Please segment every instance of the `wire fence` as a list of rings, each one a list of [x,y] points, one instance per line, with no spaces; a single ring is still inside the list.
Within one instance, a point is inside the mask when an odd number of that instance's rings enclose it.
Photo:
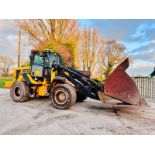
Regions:
[[[133,79],[135,82],[139,90],[141,95],[145,98],[151,99],[155,101],[155,78],[143,77],[133,77]]]

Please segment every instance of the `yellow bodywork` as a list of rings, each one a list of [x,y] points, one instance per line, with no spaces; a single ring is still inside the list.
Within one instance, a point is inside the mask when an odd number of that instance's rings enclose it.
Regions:
[[[69,73],[65,71],[64,73],[68,76],[69,76]]]
[[[49,95],[47,91],[48,85],[49,84],[46,84],[39,86],[37,90],[37,94],[40,96],[48,96]]]
[[[34,73],[34,75],[39,76],[41,75],[41,72],[38,70],[37,69]]]
[[[36,81],[32,78],[30,74],[27,74],[27,75],[29,79],[31,84],[36,85],[37,85],[37,95],[42,96],[48,96],[48,94],[47,89],[49,85],[48,80],[47,82],[45,78],[44,81]],[[23,75],[19,75],[18,79],[16,80],[19,81],[24,81],[24,79]]]
[[[4,88],[11,88],[13,83],[13,81],[8,81],[10,82],[5,82],[4,84]]]
[[[30,66],[26,66],[28,67],[24,67],[14,68],[13,71],[13,80],[8,82],[5,82],[4,85],[5,88],[11,88],[14,82],[16,81],[17,75],[18,72],[29,71],[30,71]]]
[[[57,72],[52,69],[51,70],[51,83],[53,81],[57,73]]]
[[[6,82],[5,84],[5,88],[11,88],[14,82],[17,81],[25,81],[25,80],[22,74],[19,73],[24,72],[25,72],[31,84],[35,86],[33,87],[37,87],[37,95],[42,96],[47,96],[49,95],[47,91],[50,84],[54,79],[57,74],[57,72],[52,69],[51,70],[51,76],[50,81],[48,81],[45,79],[42,81],[40,81],[33,79],[30,73],[30,67],[21,67],[19,68],[15,68],[13,72],[13,81],[9,82]],[[40,73],[41,72],[36,70],[35,73],[35,74],[39,75]],[[19,74],[18,76],[17,78],[17,74]]]
[[[27,76],[29,79],[31,84],[38,86],[37,87],[37,93],[36,91],[37,95],[42,96],[48,96],[49,95],[47,91],[48,85],[49,87],[49,83],[45,78],[44,81],[37,81],[32,78],[30,74],[27,74]],[[19,81],[24,81],[24,79],[23,75],[19,75],[18,79],[16,80]]]

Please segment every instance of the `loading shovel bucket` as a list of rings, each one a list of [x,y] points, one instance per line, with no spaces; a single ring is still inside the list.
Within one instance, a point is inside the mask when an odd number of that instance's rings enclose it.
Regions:
[[[113,72],[106,80],[104,84],[104,92],[100,92],[98,93],[99,97],[102,101],[104,101],[106,100],[104,99],[111,98],[117,101],[121,101],[122,103],[127,104],[138,106],[148,106],[144,99],[143,98],[140,94],[137,87],[135,83],[132,79],[125,71],[129,66],[129,60],[128,58],[124,60]]]

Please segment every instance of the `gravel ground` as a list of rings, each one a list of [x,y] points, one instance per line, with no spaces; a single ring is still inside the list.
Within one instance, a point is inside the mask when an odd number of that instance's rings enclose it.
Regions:
[[[40,98],[29,101],[25,103],[16,103],[11,100],[8,89],[0,89],[0,134],[5,135],[16,135],[22,134],[26,135],[29,134],[34,135],[47,134],[57,135],[55,134],[63,135],[74,134],[79,135],[88,134],[86,135],[115,134],[155,134],[155,103],[148,101],[152,107],[147,108],[131,107],[114,107],[116,108],[109,107],[99,101],[88,99],[81,103],[77,103],[68,110],[59,110],[54,108],[50,103],[49,98]]]

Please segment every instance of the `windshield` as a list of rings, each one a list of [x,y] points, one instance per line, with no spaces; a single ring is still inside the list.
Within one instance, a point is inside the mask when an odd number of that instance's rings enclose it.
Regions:
[[[37,54],[34,56],[34,61],[32,62],[36,65],[43,65],[43,57],[42,57]]]
[[[62,63],[61,57],[56,53],[54,53],[48,52],[50,53],[46,53],[45,62],[45,66],[47,67],[51,67],[54,61],[59,65],[59,64],[63,64]]]

